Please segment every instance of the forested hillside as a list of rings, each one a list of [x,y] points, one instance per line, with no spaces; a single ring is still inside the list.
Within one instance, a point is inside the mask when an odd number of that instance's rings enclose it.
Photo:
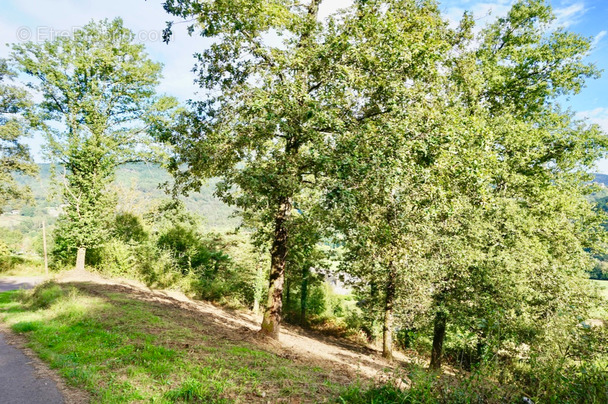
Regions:
[[[604,174],[595,174],[594,177],[594,182],[598,184],[605,186],[603,187],[608,187],[608,175]]]
[[[132,163],[120,167],[117,171],[113,185],[118,191],[119,203],[124,210],[142,213],[162,200],[172,198],[165,191],[165,184],[171,184],[172,179],[166,170],[156,165],[140,163]],[[193,192],[189,197],[180,197],[189,211],[204,218],[204,224],[208,229],[225,230],[238,226],[239,219],[233,216],[234,209],[228,206],[213,195],[216,180],[211,180],[197,192]],[[39,174],[35,177],[20,175],[16,176],[17,183],[29,187],[32,191],[35,203],[30,203],[8,206],[5,211],[16,209],[21,211],[25,207],[25,215],[30,217],[33,209],[39,210],[46,207],[58,208],[60,203],[57,197],[53,197],[53,191],[57,189],[51,185],[51,164],[38,164]]]

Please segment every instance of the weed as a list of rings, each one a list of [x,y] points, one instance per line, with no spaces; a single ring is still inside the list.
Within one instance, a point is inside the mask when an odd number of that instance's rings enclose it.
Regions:
[[[215,390],[213,385],[205,385],[197,380],[195,379],[189,378],[181,384],[179,388],[170,391],[165,394],[166,398],[172,401],[177,401],[214,404],[226,403],[229,402],[225,399],[218,398],[218,392]]]
[[[20,322],[13,325],[12,327],[13,331],[20,333],[22,333],[34,331],[41,327],[40,326],[39,322],[35,322],[25,321],[24,322]]]

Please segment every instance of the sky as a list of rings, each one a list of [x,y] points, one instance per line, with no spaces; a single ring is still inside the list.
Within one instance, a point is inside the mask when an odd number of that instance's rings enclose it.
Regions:
[[[200,37],[191,37],[185,32],[186,24],[177,24],[174,28],[174,38],[169,45],[162,42],[162,30],[168,20],[178,21],[163,11],[162,0],[0,0],[0,58],[9,56],[10,49],[7,44],[28,41],[44,41],[60,35],[67,35],[92,20],[122,18],[126,26],[135,32],[138,41],[144,43],[151,59],[164,63],[163,78],[158,91],[175,96],[184,101],[196,97],[196,87],[191,70],[194,64],[193,53],[202,51],[208,43]],[[549,0],[557,17],[557,25],[591,38],[594,46],[587,60],[605,71],[602,78],[588,82],[586,87],[579,94],[559,100],[561,104],[572,109],[577,115],[601,126],[608,135],[608,0]],[[440,8],[446,17],[455,24],[466,10],[472,11],[475,19],[482,25],[506,14],[514,0],[441,0]],[[327,16],[338,9],[349,5],[353,0],[324,0],[320,11],[321,17]],[[38,135],[28,140],[37,161],[41,160],[40,147],[42,140]],[[608,160],[598,162],[598,172],[608,174]]]

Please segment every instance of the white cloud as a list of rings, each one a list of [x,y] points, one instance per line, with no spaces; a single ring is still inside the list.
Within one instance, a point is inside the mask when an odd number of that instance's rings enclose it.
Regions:
[[[206,42],[200,37],[190,37],[186,32],[186,24],[177,24],[174,29],[174,37],[169,45],[162,43],[162,31],[167,20],[176,20],[162,9],[162,0],[150,0],[124,1],[116,0],[98,1],[60,0],[49,1],[31,0],[13,0],[12,5],[23,17],[24,21],[11,21],[0,15],[0,38],[9,43],[19,42],[25,40],[41,41],[65,33],[69,33],[92,20],[111,19],[119,16],[123,18],[125,26],[134,32],[138,41],[144,43],[151,59],[163,62],[165,66],[159,91],[176,96],[183,100],[192,98],[196,90],[191,69],[194,64],[193,54],[206,48]],[[6,57],[10,52],[10,48],[2,46],[0,50],[0,57]]]
[[[586,119],[592,123],[598,124],[604,131],[608,136],[608,107],[599,107],[592,110],[582,111],[576,114],[579,118]]]
[[[591,45],[593,50],[594,49],[597,48],[600,43],[600,42],[608,33],[608,31],[604,30],[603,30],[599,32],[594,38]]]
[[[467,10],[471,11],[478,27],[492,22],[497,18],[506,16],[511,7],[515,2],[515,0],[499,0],[492,2],[477,2],[466,8],[461,6],[462,2],[458,2],[458,6],[446,7],[445,14],[453,26],[460,20],[464,11]],[[553,11],[556,17],[554,27],[562,27],[567,28],[580,22],[582,18],[589,9],[582,0],[577,2],[567,5],[561,7],[555,6]]]
[[[555,26],[567,28],[580,22],[582,17],[589,9],[584,6],[586,5],[582,2],[577,2],[566,7],[560,8],[555,8],[554,11],[556,17]]]
[[[457,26],[465,11],[470,11],[472,14],[476,24],[476,32],[480,31],[485,25],[494,21],[498,18],[506,16],[513,2],[512,0],[499,0],[495,2],[482,2],[476,3],[471,6],[466,8],[458,6],[449,7],[444,10],[444,15],[446,16],[452,27]]]

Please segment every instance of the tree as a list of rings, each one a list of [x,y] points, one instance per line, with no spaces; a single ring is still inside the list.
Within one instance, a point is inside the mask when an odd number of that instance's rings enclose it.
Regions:
[[[32,104],[23,88],[4,82],[15,77],[15,73],[10,70],[6,60],[0,58],[0,214],[9,201],[27,198],[29,194],[27,189],[19,186],[12,175],[16,173],[28,175],[34,175],[37,171],[37,167],[34,163],[29,152],[29,148],[21,142],[23,137],[27,134],[29,126],[23,115]]]
[[[271,225],[271,265],[268,299],[261,331],[278,338],[285,268],[290,247],[290,232],[293,208],[307,199],[319,198],[320,178],[328,174],[327,162],[344,133],[361,134],[370,121],[374,126],[388,113],[401,108],[407,80],[426,71],[435,72],[437,30],[443,24],[431,2],[360,1],[343,15],[320,22],[317,17],[321,0],[312,0],[305,4],[285,0],[224,2],[175,0],[165,2],[166,11],[176,16],[198,21],[189,29],[215,41],[207,50],[197,55],[198,83],[209,93],[206,101],[193,103],[193,111],[163,139],[171,143],[176,153],[171,167],[179,188],[185,191],[197,189],[204,178],[219,176],[223,179],[216,191],[225,201],[260,217],[266,228]],[[410,35],[416,46],[410,46],[400,35]],[[408,23],[407,16],[417,16],[414,23]],[[351,41],[352,35],[358,35],[356,45]],[[390,81],[398,75],[395,89]],[[382,28],[376,34],[374,24]],[[167,40],[172,32],[169,23]],[[384,7],[392,11],[384,14]],[[419,98],[423,90],[417,88]],[[395,45],[400,52],[393,53]]]
[[[43,96],[43,100],[37,107],[37,116],[47,139],[46,150],[48,156],[64,171],[57,179],[65,209],[58,226],[58,240],[70,250],[77,249],[76,269],[84,269],[86,249],[100,245],[106,237],[116,202],[115,197],[108,189],[118,165],[153,157],[149,136],[150,128],[162,122],[164,112],[175,106],[175,101],[168,98],[155,98],[155,88],[161,75],[161,65],[150,60],[142,45],[134,43],[135,35],[124,27],[121,18],[112,21],[92,22],[74,32],[73,38],[63,36],[37,44],[32,42],[13,45],[12,58],[21,71],[37,79],[29,85]]]
[[[326,187],[330,190],[326,201],[333,211],[332,220],[348,252],[344,268],[361,283],[361,289],[369,292],[368,306],[375,306],[382,312],[383,334],[383,357],[392,358],[392,341],[396,313],[405,322],[411,321],[413,308],[422,309],[427,301],[425,290],[430,289],[433,274],[425,246],[433,236],[432,220],[437,199],[437,161],[445,144],[450,141],[451,114],[456,115],[448,92],[445,71],[450,71],[451,54],[460,41],[456,33],[447,26],[434,2],[394,1],[368,1],[356,3],[356,10],[344,24],[342,35],[350,46],[347,53],[349,72],[357,80],[338,82],[360,96],[358,102],[370,117],[361,125],[353,125],[338,135],[333,155],[328,159]]]
[[[166,133],[163,139],[173,144],[176,153],[171,168],[178,186],[185,191],[198,189],[205,178],[219,176],[222,180],[217,187],[217,194],[226,202],[257,215],[267,227],[271,227],[271,266],[269,275],[268,298],[264,312],[261,333],[278,339],[281,318],[283,289],[290,237],[289,230],[294,207],[314,185],[317,153],[326,147],[329,136],[324,130],[332,118],[332,110],[325,101],[335,102],[326,68],[332,61],[323,52],[335,52],[323,45],[322,27],[317,18],[320,0],[313,0],[303,5],[289,0],[221,2],[182,0],[172,0],[164,3],[166,12],[180,17],[196,19],[197,23],[189,28],[191,32],[198,28],[201,35],[214,41],[210,47],[197,55],[198,84],[207,92],[208,100],[192,104],[194,110],[170,133]],[[270,35],[277,35],[278,40],[268,40]]]
[[[446,201],[445,205],[452,211],[446,218],[447,226],[438,226],[441,252],[439,259],[444,270],[434,296],[435,304],[434,335],[431,368],[441,367],[443,339],[449,322],[475,330],[481,345],[489,343],[489,324],[499,324],[512,332],[503,334],[499,339],[532,342],[530,329],[535,334],[557,314],[585,309],[585,293],[582,286],[582,274],[589,258],[586,249],[598,238],[601,219],[585,198],[590,189],[588,172],[596,160],[606,152],[606,139],[598,128],[575,120],[570,113],[561,111],[555,101],[556,96],[579,91],[586,78],[597,75],[595,68],[582,62],[591,45],[587,39],[561,30],[548,31],[554,18],[550,8],[541,0],[518,1],[505,18],[501,18],[482,31],[477,47],[471,44],[456,62],[453,79],[465,109],[462,114],[471,118],[477,141],[471,142],[446,165],[444,188],[459,196]],[[466,16],[464,26],[472,25]]]

